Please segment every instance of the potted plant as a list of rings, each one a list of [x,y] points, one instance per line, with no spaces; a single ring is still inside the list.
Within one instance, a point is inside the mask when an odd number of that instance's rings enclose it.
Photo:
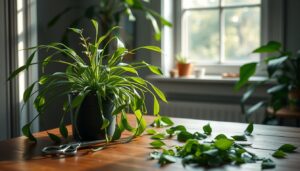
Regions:
[[[191,74],[192,70],[192,64],[189,62],[188,61],[186,57],[181,55],[177,55],[176,58],[177,63],[176,63],[178,71],[178,75],[179,77],[188,76]]]
[[[245,64],[240,68],[240,77],[238,82],[236,83],[235,88],[237,91],[243,87],[247,87],[245,92],[242,97],[241,102],[242,113],[246,114],[246,119],[248,119],[252,113],[261,107],[266,105],[272,107],[274,112],[275,112],[283,107],[290,106],[291,110],[299,109],[300,99],[299,91],[300,89],[300,54],[294,55],[290,52],[283,51],[281,43],[273,41],[271,41],[266,44],[254,50],[253,53],[272,53],[272,56],[266,57],[264,61],[267,67],[267,71],[268,75],[265,80],[253,83],[249,83],[249,78],[254,75],[259,64],[258,62],[253,62]],[[277,84],[267,90],[267,93],[271,95],[270,101],[262,101],[258,102],[247,110],[245,108],[245,103],[251,96],[255,91],[256,87],[273,81]]]
[[[64,102],[63,107],[64,115],[61,117],[63,122],[65,114],[71,112],[73,119],[73,134],[75,139],[79,141],[102,139],[109,141],[119,139],[122,131],[127,130],[133,132],[133,137],[141,135],[146,127],[146,123],[143,118],[143,114],[147,113],[145,102],[145,94],[148,93],[153,96],[154,102],[154,114],[158,117],[159,109],[158,97],[166,103],[165,95],[155,86],[143,78],[139,77],[138,70],[148,68],[152,73],[160,75],[162,74],[161,70],[157,67],[144,62],[135,62],[130,64],[122,62],[123,56],[129,53],[131,54],[141,49],[151,50],[157,52],[161,51],[159,47],[151,46],[145,46],[130,50],[126,48],[117,36],[113,36],[109,41],[104,41],[119,27],[114,27],[110,30],[105,35],[98,37],[98,21],[92,20],[96,35],[94,40],[84,37],[82,29],[72,28],[69,29],[79,36],[83,50],[81,54],[77,53],[71,48],[62,43],[52,43],[31,48],[33,52],[29,57],[25,65],[17,69],[10,75],[9,80],[13,78],[22,71],[27,69],[32,65],[41,64],[43,68],[47,67],[50,62],[65,64],[67,67],[64,72],[56,72],[46,75],[42,73],[38,81],[29,86],[25,91],[23,98],[25,104],[35,94],[34,105],[38,112],[36,117],[22,128],[23,134],[33,141],[37,141],[30,131],[30,127],[33,121],[44,112],[48,105],[57,98],[64,96],[69,96],[68,100]],[[51,53],[49,56],[38,63],[32,63],[35,54],[43,49]],[[126,112],[132,112],[136,116],[137,126],[133,127],[127,122]],[[68,132],[64,124],[60,122],[59,130],[62,136],[68,138]],[[117,43],[116,49],[112,50],[107,54],[103,52],[113,42]],[[56,135],[48,133],[50,138],[55,141],[60,138]],[[39,91],[33,93],[33,87],[40,85]],[[105,42],[109,42],[103,45],[104,49],[99,49],[100,45]],[[117,116],[119,123],[115,120]]]

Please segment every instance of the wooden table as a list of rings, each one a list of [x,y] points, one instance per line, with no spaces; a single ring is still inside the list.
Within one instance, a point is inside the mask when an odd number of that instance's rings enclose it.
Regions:
[[[80,150],[76,156],[71,157],[55,156],[42,156],[41,149],[45,146],[51,145],[52,143],[47,136],[45,131],[35,134],[38,138],[38,144],[30,144],[25,137],[16,138],[0,142],[0,170],[61,170],[65,171],[70,170],[84,170],[91,171],[95,170],[112,171],[148,171],[163,170],[176,171],[184,169],[180,162],[161,167],[155,161],[147,160],[149,153],[154,150],[149,148],[150,139],[148,135],[143,136],[135,139],[131,142],[126,144],[119,144],[108,147],[102,151],[92,152],[88,149]],[[253,143],[253,148],[247,149],[262,157],[269,157],[272,152],[283,144],[290,143],[300,147],[300,128],[283,127],[273,126],[255,125],[253,136],[247,139]],[[247,125],[245,124],[226,122],[220,122],[199,120],[174,118],[175,124],[183,124],[191,131],[202,131],[202,126],[209,122],[213,128],[213,132],[211,137],[215,137],[218,133],[224,133],[229,136],[235,134],[241,134]],[[274,170],[299,170],[300,154],[298,148],[296,153],[288,154],[287,159],[278,159],[272,158],[277,166]],[[228,165],[220,168],[215,168],[212,170],[261,170],[260,163],[246,164],[239,166],[232,166]],[[209,169],[200,167],[196,168],[188,166],[185,170],[207,170]],[[166,144],[177,144],[177,140],[166,140]],[[153,117],[147,115],[146,119],[149,124],[154,118]],[[58,133],[57,129],[49,131],[53,133]],[[134,121],[133,117],[129,115],[129,120]],[[123,136],[129,136],[126,132]]]

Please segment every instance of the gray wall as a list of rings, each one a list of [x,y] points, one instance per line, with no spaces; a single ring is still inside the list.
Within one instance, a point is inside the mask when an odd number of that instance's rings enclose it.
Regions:
[[[67,7],[72,6],[79,6],[81,2],[80,0],[38,0],[37,3],[37,9],[38,31],[38,44],[47,44],[51,42],[59,42],[65,29],[69,27],[70,23],[83,12],[78,9],[71,11],[65,15],[58,21],[56,25],[50,28],[47,26],[49,21],[56,15]],[[59,122],[62,115],[62,108],[60,104],[62,104],[66,98],[55,99],[55,102],[51,105],[49,107],[46,111],[44,115],[40,119],[40,129],[43,130],[51,128],[58,127]],[[52,63],[45,71],[45,73],[48,74],[59,71],[62,71],[66,68],[62,65],[57,64],[53,65]],[[44,59],[41,57],[46,57],[48,53],[44,52],[39,52],[39,60]],[[41,74],[42,70],[39,67],[39,73]],[[71,45],[75,45],[72,42]]]
[[[8,107],[7,86],[7,80],[6,82],[7,75],[6,50],[6,46],[5,46],[7,43],[5,37],[5,26],[6,28],[5,21],[5,7],[4,0],[0,0],[0,140],[2,140],[8,138],[8,111]]]
[[[299,12],[300,6],[300,1],[298,0],[286,0],[285,3],[285,47],[288,50],[295,52],[300,49],[300,16]]]

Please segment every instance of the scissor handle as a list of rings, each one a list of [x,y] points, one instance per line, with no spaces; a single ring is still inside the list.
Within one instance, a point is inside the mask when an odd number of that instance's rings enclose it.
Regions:
[[[52,146],[44,147],[42,150],[43,153],[48,154],[54,155],[55,154],[71,155],[75,155],[77,153],[77,149],[80,147],[80,143],[75,143],[77,144],[67,144],[56,146]]]

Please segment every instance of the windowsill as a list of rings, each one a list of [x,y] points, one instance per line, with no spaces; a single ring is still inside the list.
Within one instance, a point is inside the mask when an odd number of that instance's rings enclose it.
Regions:
[[[188,77],[177,77],[173,78],[165,76],[163,76],[151,75],[147,77],[147,79],[155,81],[171,82],[186,83],[224,83],[228,83],[232,84],[237,82],[238,80],[238,78],[225,78],[219,75],[205,75],[204,77],[198,78],[197,78],[193,75],[192,75]],[[259,76],[255,76],[250,78],[250,82],[257,82],[265,80],[268,77]]]

